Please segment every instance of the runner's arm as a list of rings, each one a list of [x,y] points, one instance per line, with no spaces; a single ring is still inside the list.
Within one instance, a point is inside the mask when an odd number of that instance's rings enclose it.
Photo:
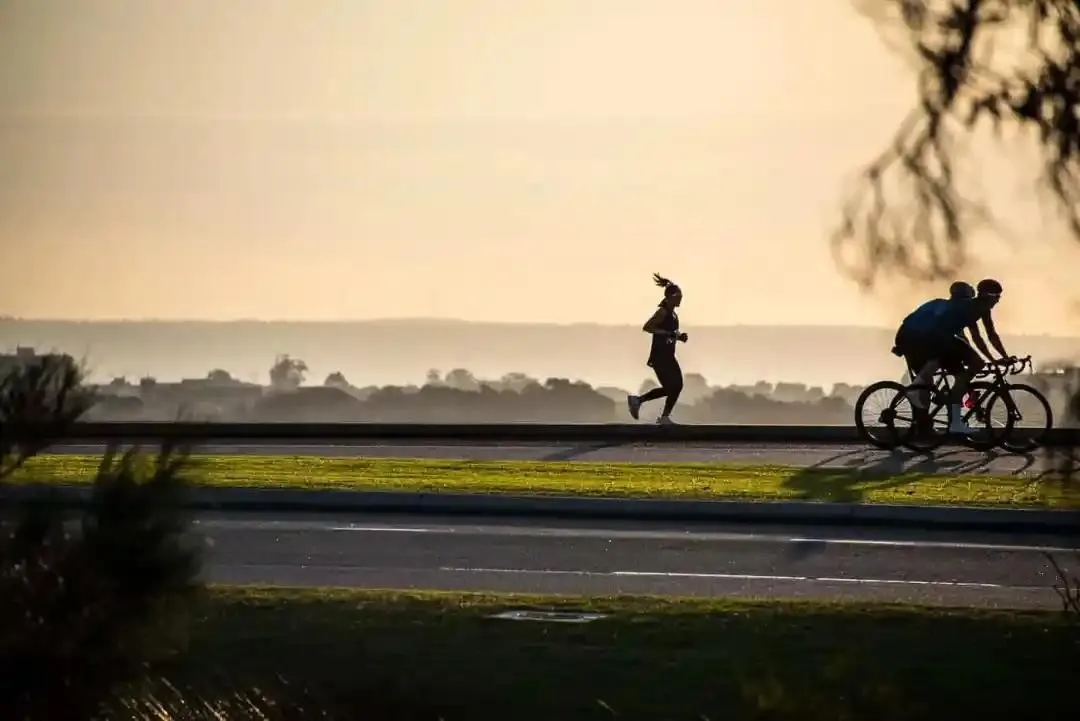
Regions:
[[[983,324],[986,328],[987,338],[992,346],[998,351],[1003,359],[1010,357],[1005,349],[1001,339],[997,332],[990,312],[986,312],[982,318]]]
[[[654,335],[661,335],[668,336],[672,335],[669,331],[662,329],[660,325],[666,317],[667,310],[661,307],[656,310],[642,328],[643,331]]]

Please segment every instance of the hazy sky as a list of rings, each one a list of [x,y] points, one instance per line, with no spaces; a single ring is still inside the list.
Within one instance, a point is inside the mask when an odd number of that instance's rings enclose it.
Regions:
[[[649,276],[657,270],[685,286],[684,323],[896,323],[898,310],[926,291],[902,290],[890,297],[866,298],[836,272],[825,238],[845,177],[880,149],[912,100],[910,76],[845,0],[723,3],[699,0],[3,0],[0,7],[0,237],[8,271],[0,291],[0,314],[45,317],[353,318],[435,315],[480,320],[642,322],[657,297]],[[1001,306],[1012,331],[1050,331],[1066,317],[1067,302],[1047,289],[1046,277],[1067,279],[1080,257],[1055,243],[1023,256],[989,239],[977,273],[994,273],[1025,299]],[[1030,182],[1002,164],[987,181],[1001,198],[1021,197]],[[1029,207],[1021,227],[1038,231]]]

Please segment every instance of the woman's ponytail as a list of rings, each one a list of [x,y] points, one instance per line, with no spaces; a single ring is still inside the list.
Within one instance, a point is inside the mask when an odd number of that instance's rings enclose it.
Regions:
[[[653,273],[653,280],[657,286],[664,288],[664,294],[665,298],[682,293],[681,292],[680,288],[670,280],[661,276],[657,273]]]

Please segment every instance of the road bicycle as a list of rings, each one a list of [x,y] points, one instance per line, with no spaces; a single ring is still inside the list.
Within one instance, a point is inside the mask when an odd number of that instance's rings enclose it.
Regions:
[[[962,417],[976,432],[959,438],[964,446],[987,451],[997,447],[1012,453],[1026,453],[1037,449],[1054,423],[1050,403],[1039,390],[1028,384],[1011,382],[1007,376],[1022,374],[1032,369],[1031,356],[987,362],[970,384],[962,406]],[[951,385],[949,374],[939,371],[931,384],[913,383],[895,396],[890,406],[894,411],[894,431],[900,445],[919,452],[933,451],[949,438]],[[915,422],[919,412],[912,407],[912,399],[921,397],[930,399],[921,424]]]
[[[963,445],[980,450],[990,450],[997,446],[1014,453],[1027,453],[1038,447],[1053,422],[1051,407],[1043,394],[1031,385],[1009,383],[1004,376],[1019,374],[1032,367],[1031,356],[1025,358],[987,364],[974,378],[964,401],[963,418],[977,432],[971,436],[958,438]],[[905,384],[889,380],[880,381],[865,388],[855,403],[855,425],[861,439],[873,446],[885,450],[893,450],[901,446],[920,452],[927,452],[940,446],[948,438],[950,385],[949,374],[939,369],[934,375],[931,384]],[[930,401],[921,426],[916,421],[919,415],[912,402],[918,394]],[[915,371],[909,368],[909,377],[915,377]],[[978,380],[992,376],[992,382]],[[1020,425],[1029,420],[1031,425]]]
[[[906,384],[891,380],[879,381],[866,387],[855,403],[856,429],[861,439],[880,450],[894,450],[902,446],[917,451],[931,451],[945,441],[944,436],[933,444],[919,444],[920,431],[930,427],[942,409],[946,413],[943,430],[947,431],[949,406],[947,400],[950,387],[947,373],[940,369],[932,376],[932,385],[918,384]],[[965,407],[964,419],[970,425],[977,425],[986,415],[979,413],[980,407]],[[923,420],[920,428],[920,412],[913,401],[920,391],[931,405],[921,416]],[[969,397],[976,397],[982,389],[978,381],[972,380]],[[984,445],[962,437],[960,441],[966,445],[978,449]],[[909,368],[908,377],[915,377],[915,371]],[[987,375],[988,371],[983,370],[976,378]]]

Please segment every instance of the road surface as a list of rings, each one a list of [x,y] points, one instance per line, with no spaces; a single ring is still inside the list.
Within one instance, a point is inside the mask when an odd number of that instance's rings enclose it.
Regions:
[[[694,443],[589,443],[585,444],[529,443],[500,444],[386,441],[381,442],[331,443],[218,442],[201,445],[198,452],[206,454],[307,455],[337,457],[486,459],[604,462],[646,462],[650,463],[701,462],[749,464],[776,464],[801,467],[847,468],[894,472],[907,469],[951,474],[966,473],[1006,475],[1011,474],[1038,474],[1044,470],[1042,457],[976,452],[957,447],[942,448],[931,458],[903,452],[893,453],[874,450],[861,445],[765,444],[735,443],[714,444]],[[103,444],[67,444],[51,448],[49,452],[95,454],[103,451]]]
[[[235,516],[206,514],[198,518],[196,528],[207,544],[205,578],[211,582],[378,588],[579,594],[635,594],[852,599],[1008,608],[1054,608],[1060,605],[1053,588],[1056,579],[1043,553],[1049,551],[1074,574],[1080,557],[1074,544],[1049,537],[1012,537],[860,530],[829,531],[761,526],[752,532],[711,524],[545,521],[494,521],[487,519],[299,515]]]

